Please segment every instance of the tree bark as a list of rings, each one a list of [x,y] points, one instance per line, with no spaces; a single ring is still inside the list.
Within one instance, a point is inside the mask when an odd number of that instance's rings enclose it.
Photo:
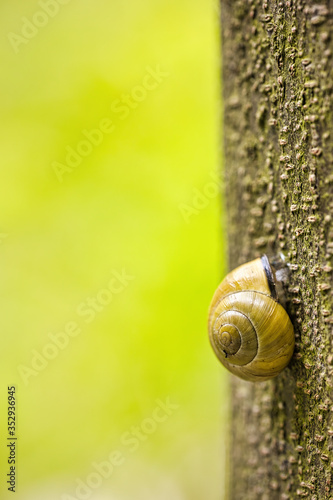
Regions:
[[[303,497],[311,499],[333,499],[333,299],[332,295],[333,241],[333,59],[333,0],[314,3],[308,0],[222,0],[225,186],[229,247],[229,265],[231,269],[263,253],[276,254],[283,252],[292,264],[287,308],[295,328],[296,346],[292,362],[284,372],[273,380],[256,385],[231,377],[232,408],[229,497],[236,500],[289,499]]]

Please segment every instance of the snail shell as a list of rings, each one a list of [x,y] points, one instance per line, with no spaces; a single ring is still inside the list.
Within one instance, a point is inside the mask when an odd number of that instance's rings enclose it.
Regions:
[[[282,299],[280,285],[277,279],[277,273],[270,263],[266,255],[243,265],[228,274],[219,286],[214,295],[210,306],[208,327],[211,344],[219,360],[229,371],[241,378],[250,381],[263,381],[276,376],[286,367],[292,356],[295,343],[293,326],[287,313],[281,303]]]

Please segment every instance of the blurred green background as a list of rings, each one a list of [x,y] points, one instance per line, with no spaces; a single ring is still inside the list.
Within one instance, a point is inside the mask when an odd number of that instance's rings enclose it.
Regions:
[[[224,248],[221,234],[218,172],[220,168],[219,29],[217,6],[213,1],[153,0],[103,2],[56,0],[1,2],[1,143],[2,159],[0,248],[2,343],[0,358],[0,442],[1,498],[12,498],[7,489],[6,407],[7,385],[17,385],[17,500],[88,498],[101,500],[195,500],[223,498],[227,411],[227,385],[207,340],[206,319],[209,301],[223,271]],[[95,467],[104,462],[104,478]]]

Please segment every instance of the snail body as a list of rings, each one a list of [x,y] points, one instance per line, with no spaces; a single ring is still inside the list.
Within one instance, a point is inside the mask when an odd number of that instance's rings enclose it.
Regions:
[[[277,376],[288,364],[292,356],[295,342],[293,325],[286,311],[282,305],[281,288],[277,278],[278,274],[271,265],[266,255],[239,267],[227,275],[219,286],[214,295],[210,306],[208,326],[211,344],[219,360],[228,370],[239,377],[249,381],[263,381]]]

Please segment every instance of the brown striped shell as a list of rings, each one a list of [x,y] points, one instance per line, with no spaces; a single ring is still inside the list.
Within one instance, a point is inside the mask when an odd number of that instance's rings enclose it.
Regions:
[[[214,294],[210,307],[208,325],[210,341],[219,360],[229,371],[243,379],[250,381],[263,381],[276,376],[287,366],[292,356],[295,342],[293,326],[286,311],[279,301],[275,292],[274,277],[268,260],[265,256],[239,267],[227,275]]]

